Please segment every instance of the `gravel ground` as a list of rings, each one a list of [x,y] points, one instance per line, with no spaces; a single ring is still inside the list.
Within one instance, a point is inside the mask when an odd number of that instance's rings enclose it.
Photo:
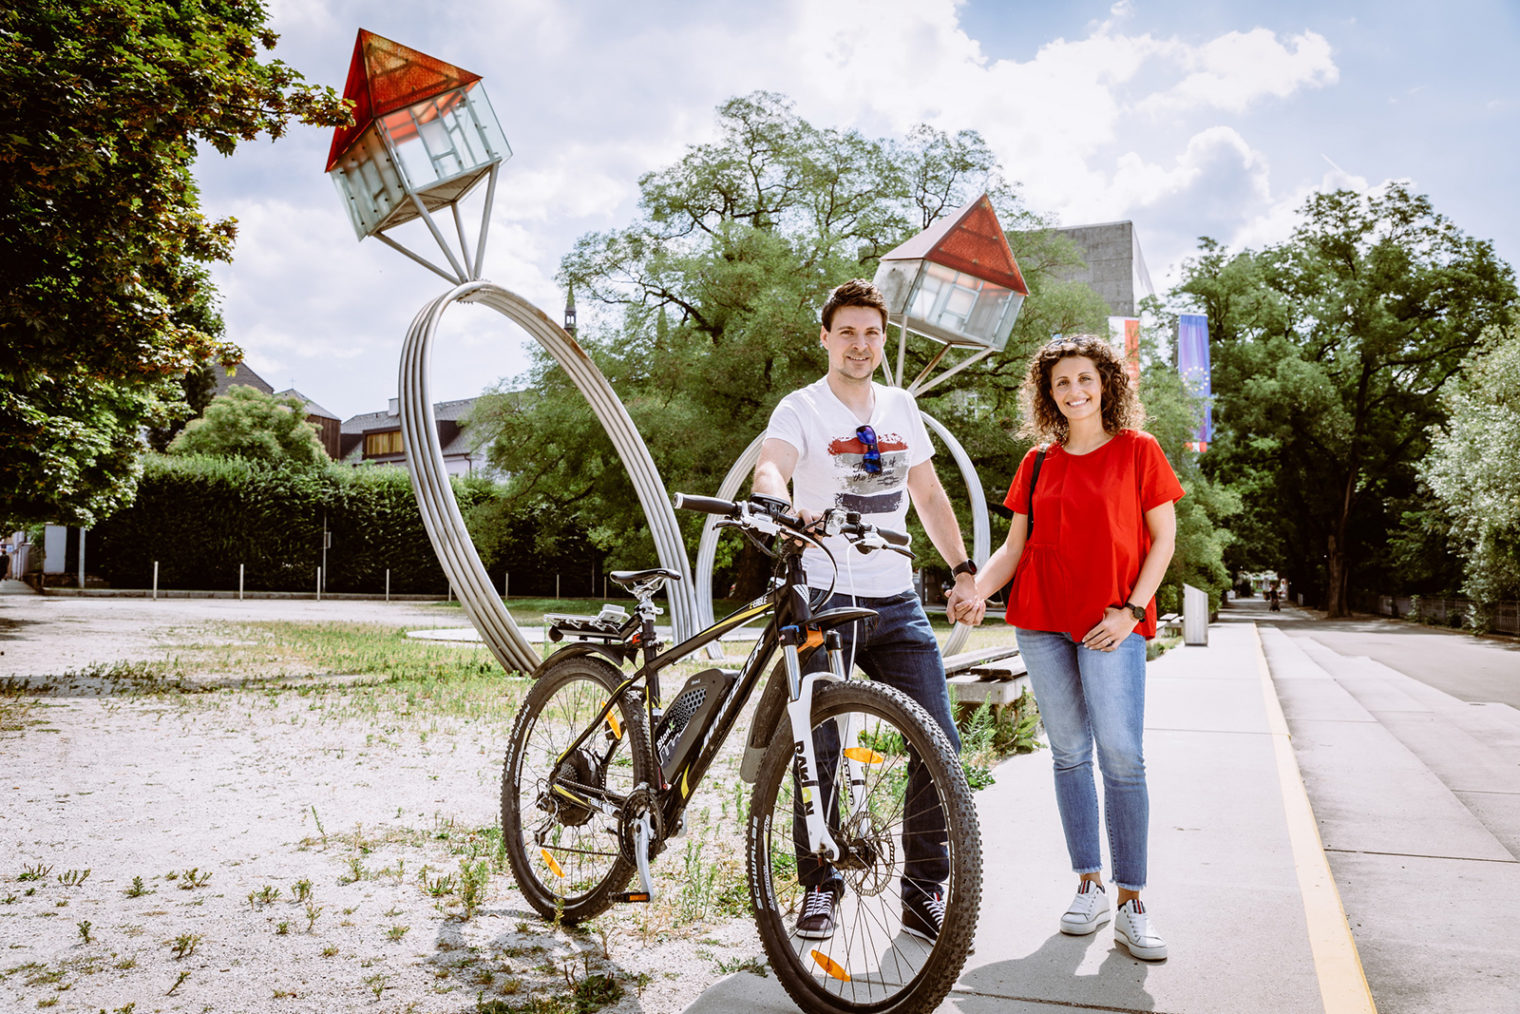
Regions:
[[[160,600],[0,595],[0,966],[0,1010],[262,1012],[567,1010],[572,983],[588,995],[612,982],[623,994],[607,1011],[678,1012],[729,971],[760,960],[760,947],[747,916],[710,914],[697,920],[675,903],[684,879],[679,838],[656,867],[665,901],[652,906],[621,906],[583,932],[561,930],[531,914],[507,873],[490,871],[478,912],[466,919],[458,890],[436,897],[424,887],[492,853],[508,715],[411,709],[405,700],[358,687],[320,693],[238,686],[237,673],[208,674],[209,693],[128,692],[88,668],[165,659],[182,646],[225,635],[223,624],[275,620],[376,624],[410,628],[459,626],[461,612],[430,605],[342,600]],[[737,841],[702,840],[698,852],[734,872]],[[728,801],[706,786],[693,805],[728,815]]]

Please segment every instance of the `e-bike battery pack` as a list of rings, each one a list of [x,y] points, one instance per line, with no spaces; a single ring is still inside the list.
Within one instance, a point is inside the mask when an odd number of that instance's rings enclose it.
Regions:
[[[707,727],[707,721],[737,679],[738,671],[712,668],[691,676],[665,710],[655,731],[655,747],[663,775],[667,782],[685,765],[699,745],[702,731]]]

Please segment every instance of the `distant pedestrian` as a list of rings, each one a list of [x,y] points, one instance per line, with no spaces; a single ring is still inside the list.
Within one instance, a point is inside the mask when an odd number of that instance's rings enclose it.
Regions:
[[[1280,612],[1280,593],[1277,585],[1273,584],[1269,591],[1269,610],[1273,612]]]
[[[1051,746],[1058,806],[1073,868],[1080,878],[1075,898],[1060,920],[1061,932],[1085,936],[1113,917],[1103,883],[1099,812],[1092,762],[1094,741],[1102,776],[1113,885],[1119,894],[1114,938],[1138,959],[1164,959],[1168,951],[1139,896],[1146,884],[1149,805],[1142,744],[1147,639],[1156,634],[1155,595],[1174,551],[1176,529],[1174,503],[1184,493],[1155,438],[1136,428],[1144,417],[1123,362],[1104,338],[1083,335],[1046,344],[1032,358],[1024,384],[1026,431],[1049,445],[1031,450],[1020,465],[1004,504],[1014,512],[1007,538],[976,577],[977,593],[988,598],[1012,578],[1006,619],[1013,624]]]

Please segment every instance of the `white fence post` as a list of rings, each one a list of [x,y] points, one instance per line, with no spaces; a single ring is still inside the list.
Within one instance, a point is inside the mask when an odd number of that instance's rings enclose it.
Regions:
[[[240,602],[244,599],[244,591],[245,565],[240,563],[239,568],[239,581],[238,598]]]
[[[155,560],[153,564],[152,591],[152,596],[153,600],[157,600],[158,588],[159,562]]]
[[[322,568],[318,567],[316,570],[316,601],[321,602],[322,586]]]

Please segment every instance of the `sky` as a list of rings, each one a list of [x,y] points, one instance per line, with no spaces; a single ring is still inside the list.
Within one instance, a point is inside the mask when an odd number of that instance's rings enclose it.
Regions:
[[[1514,188],[1520,135],[1520,3],[1510,0],[1339,2],[952,0],[653,0],[505,0],[439,9],[399,0],[268,0],[278,57],[314,82],[342,89],[359,27],[480,74],[514,153],[500,171],[483,274],[559,319],[566,297],[554,280],[561,259],[581,235],[627,226],[637,213],[637,178],[716,136],[716,106],[759,89],[784,93],[813,125],[899,138],[918,123],[980,131],[1032,210],[1066,226],[1131,219],[1156,288],[1164,293],[1204,235],[1239,250],[1286,240],[1308,194],[1324,189],[1370,190],[1403,179],[1471,237],[1492,240],[1501,259],[1520,265],[1520,206]],[[244,143],[230,158],[204,151],[195,168],[205,213],[239,220],[235,259],[214,269],[228,333],[252,368],[278,389],[294,387],[341,419],[382,408],[396,395],[398,359],[411,318],[448,283],[373,239],[358,241],[324,167],[332,132],[295,124],[280,140]],[[432,400],[466,398],[526,370],[525,334],[490,310],[460,305],[444,316],[429,371]]]

